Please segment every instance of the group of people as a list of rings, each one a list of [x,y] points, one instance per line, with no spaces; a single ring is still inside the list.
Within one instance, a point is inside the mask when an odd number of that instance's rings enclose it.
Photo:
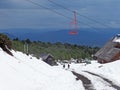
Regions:
[[[67,65],[68,69],[70,68],[70,64]],[[63,64],[63,68],[65,68],[65,64]]]

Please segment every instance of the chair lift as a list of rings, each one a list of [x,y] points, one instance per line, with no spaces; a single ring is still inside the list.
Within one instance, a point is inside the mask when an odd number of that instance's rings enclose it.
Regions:
[[[76,13],[77,12],[73,11],[74,15],[74,19],[70,24],[73,29],[73,30],[70,31],[69,34],[74,35],[78,34],[78,26],[76,18]]]

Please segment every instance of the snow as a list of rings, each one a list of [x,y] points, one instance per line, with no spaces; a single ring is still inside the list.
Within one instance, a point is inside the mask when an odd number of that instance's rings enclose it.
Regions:
[[[117,34],[115,38],[114,36],[113,42],[120,42],[120,34]]]
[[[102,81],[104,80],[96,76],[88,74],[89,73],[87,73],[83,71],[88,71],[99,75],[111,81],[117,85],[120,86],[120,75],[119,77],[120,73],[120,60],[117,60],[117,61],[105,64],[100,64],[93,60],[91,63],[92,64],[88,64],[86,65],[85,63],[77,64],[71,63],[70,66],[70,71],[74,71],[80,74],[85,76],[85,77],[89,78],[89,81],[90,79],[93,85],[96,90],[117,90],[113,88],[107,83],[108,82]],[[58,68],[62,68],[61,64]],[[67,67],[67,64],[66,65]]]
[[[69,71],[63,70],[65,69],[60,69],[53,67],[50,66],[39,59],[39,60],[34,57],[30,56],[30,55],[28,56],[20,52],[16,52],[12,50],[14,57],[11,56],[6,53],[0,49],[0,84],[0,90],[81,90],[79,89],[84,90],[83,86],[81,81],[76,81],[75,76]]]
[[[81,64],[78,64],[74,65],[76,64],[71,64],[71,69],[79,73],[84,75],[85,77],[86,75],[86,73],[84,72],[83,74],[83,71],[88,71],[99,75],[106,78],[110,80],[117,85],[120,86],[120,75],[119,77],[120,73],[120,60],[117,60],[117,61],[105,64],[100,64],[95,61],[92,62],[92,64],[85,65],[85,63]],[[101,80],[100,79],[98,80],[97,81],[95,77],[94,79],[92,74],[92,77],[89,76],[91,75],[87,76],[89,75],[86,76],[92,79],[89,80],[95,79],[93,81],[95,86],[95,84],[99,84],[96,86],[96,88],[102,85],[101,84],[97,82]],[[101,86],[98,90],[100,90],[101,87],[102,90],[102,88]],[[112,90],[110,89],[104,89],[107,90]]]
[[[76,76],[73,75],[71,71],[74,71],[90,79],[93,85],[96,90],[115,90],[114,88],[110,87],[109,83],[106,82],[102,79],[100,77],[94,76],[88,73],[84,72],[84,71],[88,71],[97,74],[110,80],[117,85],[120,86],[120,64],[120,60],[115,61],[115,62],[104,64],[100,64],[95,61],[92,61],[92,63],[86,65],[85,63],[73,64],[75,63],[70,64],[70,70],[69,68],[68,70],[66,66],[64,70],[62,66],[63,65],[55,66],[50,66],[41,60],[31,56],[32,55],[27,56],[27,55],[17,51],[12,50],[14,57],[11,56],[6,53],[0,48],[0,90],[84,90],[84,88],[81,80],[76,81]],[[65,65],[67,66],[67,64]]]

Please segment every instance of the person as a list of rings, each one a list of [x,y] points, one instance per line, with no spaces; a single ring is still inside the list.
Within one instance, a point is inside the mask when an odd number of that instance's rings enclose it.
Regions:
[[[68,63],[68,68],[69,70],[70,66]]]
[[[65,68],[65,64],[63,64],[63,68]]]

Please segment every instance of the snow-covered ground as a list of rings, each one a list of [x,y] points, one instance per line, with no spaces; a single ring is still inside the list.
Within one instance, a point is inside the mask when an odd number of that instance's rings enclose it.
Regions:
[[[39,59],[39,60],[35,58],[31,56],[28,56],[20,52],[11,51],[13,52],[14,57],[11,56],[6,53],[0,48],[0,90],[84,90],[82,85],[81,82],[82,81],[76,81],[75,76],[70,72],[65,70],[52,67],[48,65]],[[32,57],[32,59],[30,58]]]
[[[90,64],[86,65],[85,63],[81,64],[71,64],[71,69],[73,69],[77,72],[86,71],[92,72],[99,75],[107,78],[113,81],[117,84],[119,84],[120,87],[120,60],[117,60],[117,61],[105,64],[100,64],[95,61],[92,61],[92,64]]]
[[[70,69],[66,70],[67,68],[66,66],[66,69],[63,69],[62,65],[52,67],[45,63],[40,59],[39,60],[34,57],[30,56],[30,55],[28,56],[20,52],[16,52],[12,50],[14,57],[11,56],[6,53],[0,48],[0,90],[84,90],[84,88],[81,81],[79,79],[77,82],[76,78],[77,77],[73,75],[71,71],[74,71],[85,76],[86,77],[90,79],[93,85],[96,89],[97,90],[116,90],[114,89],[107,84],[109,83],[104,82],[101,78],[91,75],[88,73],[87,73],[83,71],[88,71],[99,75],[109,79],[109,80],[113,81],[116,85],[120,86],[120,60],[111,63],[105,64],[100,64],[95,61],[92,62],[92,64],[85,65],[84,63],[82,64],[70,64]]]
[[[100,64],[96,62],[98,61],[92,61],[92,63],[90,64],[84,64],[86,63],[78,64],[73,64],[75,63],[70,64],[70,71],[74,71],[80,74],[85,76],[86,77],[90,80],[91,80],[92,83],[96,90],[116,90],[118,89],[113,89],[109,84],[102,79],[98,77],[85,72],[83,71],[88,71],[103,77],[111,81],[118,86],[120,86],[120,60],[117,61],[105,64]],[[62,65],[60,65],[56,68],[62,68]],[[66,70],[67,68],[67,63],[66,65]]]

